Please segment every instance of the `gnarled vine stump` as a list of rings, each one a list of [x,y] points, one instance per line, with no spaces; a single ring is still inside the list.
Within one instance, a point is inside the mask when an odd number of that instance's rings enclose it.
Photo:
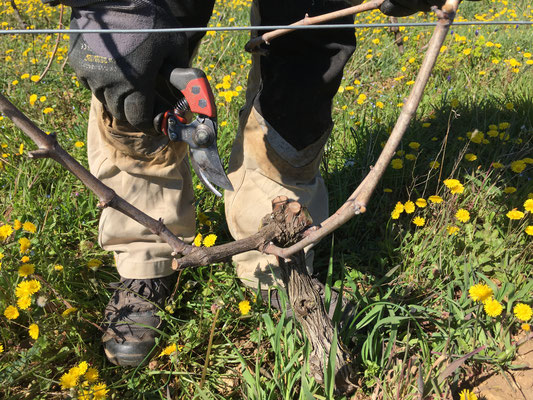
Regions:
[[[295,318],[301,325],[312,347],[309,359],[310,371],[314,379],[320,383],[324,383],[324,374],[331,351],[335,352],[335,391],[344,394],[352,393],[355,389],[353,381],[353,370],[351,366],[351,355],[338,338],[335,349],[333,349],[334,327],[332,322],[325,310],[323,299],[313,284],[306,267],[304,251],[302,250],[292,255],[289,260],[278,256],[282,277]],[[304,230],[311,225],[312,221],[306,209],[297,202],[289,200],[286,196],[280,196],[272,201],[273,211],[271,215],[267,215],[263,220],[263,226],[277,225],[279,234],[273,240],[275,244],[281,247],[289,246],[299,241]]]

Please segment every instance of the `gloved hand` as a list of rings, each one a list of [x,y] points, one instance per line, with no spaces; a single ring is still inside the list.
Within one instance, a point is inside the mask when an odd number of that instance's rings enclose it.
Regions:
[[[136,128],[150,134],[155,134],[153,123],[154,115],[161,110],[156,110],[156,102],[162,101],[157,87],[161,68],[187,67],[189,58],[186,34],[177,33],[109,34],[71,34],[69,56],[69,61],[82,83],[90,89],[116,119],[126,121]],[[120,1],[84,0],[62,0],[63,4],[72,6],[71,28],[90,29],[174,28],[181,26],[172,15],[164,0],[124,0]]]
[[[387,15],[391,16],[400,17],[410,15],[415,13],[419,11],[430,11],[432,6],[442,7],[446,0],[385,0],[380,7],[380,11]]]

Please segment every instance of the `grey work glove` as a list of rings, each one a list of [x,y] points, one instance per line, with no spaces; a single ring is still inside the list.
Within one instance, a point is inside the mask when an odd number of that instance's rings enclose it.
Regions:
[[[153,119],[157,112],[161,111],[155,102],[161,102],[161,96],[168,98],[168,94],[163,94],[158,91],[158,76],[162,70],[188,66],[189,56],[186,36],[182,33],[102,34],[82,33],[84,34],[71,34],[69,56],[69,61],[79,78],[105,106],[116,119],[127,122],[136,128],[146,133],[155,134]],[[93,29],[174,28],[180,26],[163,0],[124,0],[120,1],[84,0],[63,0],[63,4],[72,5],[71,29]]]
[[[401,17],[413,14],[419,11],[423,11],[425,12],[430,11],[432,6],[436,6],[440,8],[445,4],[445,0],[385,0],[383,4],[380,7],[380,11],[389,16]]]

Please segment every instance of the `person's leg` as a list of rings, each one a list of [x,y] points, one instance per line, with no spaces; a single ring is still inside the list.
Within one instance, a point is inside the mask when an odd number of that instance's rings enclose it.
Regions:
[[[185,143],[169,143],[166,137],[149,137],[113,120],[99,101],[93,98],[91,106],[88,134],[88,153],[91,172],[120,196],[155,219],[161,218],[171,231],[187,241],[192,241],[195,231],[194,199]],[[154,315],[163,304],[172,287],[171,249],[168,245],[142,225],[112,208],[105,208],[100,218],[99,243],[104,249],[114,252],[117,269],[121,279],[120,289],[113,295],[105,311],[106,332],[103,339],[106,354],[111,361],[120,365],[138,365],[154,346],[156,331],[147,327],[159,327],[160,319]]]
[[[253,55],[252,69],[249,76],[246,103],[241,113],[238,133],[232,149],[228,174],[235,191],[225,191],[226,217],[231,234],[236,239],[241,239],[257,232],[262,217],[271,212],[271,200],[280,194],[300,202],[307,207],[315,223],[321,223],[328,215],[328,200],[327,191],[319,171],[323,148],[331,132],[333,123],[331,117],[332,100],[338,89],[342,76],[344,66],[355,49],[355,38],[353,29],[336,29],[301,32],[297,31],[276,39],[266,47],[266,55]],[[308,1],[288,2],[281,0],[255,1],[252,7],[252,24],[269,25],[288,24],[300,19],[307,13],[312,16],[332,11],[348,5],[338,1]],[[237,274],[245,285],[256,288],[260,285],[262,289],[281,282],[275,257],[255,251],[234,256]],[[307,255],[308,267],[312,268],[312,255],[310,250]],[[352,23],[349,17],[335,22],[342,23]]]
[[[128,124],[114,119],[97,99],[92,99],[88,130],[88,155],[91,172],[120,196],[155,219],[161,218],[167,227],[175,234],[186,241],[191,242],[195,234],[195,205],[186,144],[172,142],[164,135],[154,136],[139,132]],[[103,344],[108,359],[115,364],[135,366],[146,360],[154,346],[162,320],[156,315],[173,289],[175,274],[171,267],[172,259],[170,246],[145,227],[114,209],[105,208],[100,218],[99,243],[104,249],[114,252],[117,269],[121,280],[105,311]],[[214,0],[182,0],[169,3],[176,18],[185,26],[206,25],[212,11]],[[192,34],[188,36],[191,59],[202,36]]]

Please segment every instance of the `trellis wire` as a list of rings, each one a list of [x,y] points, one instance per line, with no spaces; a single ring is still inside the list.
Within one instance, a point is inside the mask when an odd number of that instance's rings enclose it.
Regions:
[[[333,24],[311,25],[279,25],[257,26],[214,27],[199,27],[177,28],[155,29],[24,29],[0,30],[0,34],[18,35],[21,34],[49,34],[62,33],[66,34],[73,33],[129,33],[133,34],[156,33],[175,33],[198,32],[205,32],[214,31],[218,32],[233,31],[265,30],[288,29],[300,30],[321,29],[372,28],[405,27],[432,27],[437,24],[434,22],[422,22],[418,23],[384,23],[362,24]],[[533,25],[533,21],[519,20],[521,21],[461,21],[452,23],[455,26],[470,26],[477,25],[481,26],[494,25]]]

